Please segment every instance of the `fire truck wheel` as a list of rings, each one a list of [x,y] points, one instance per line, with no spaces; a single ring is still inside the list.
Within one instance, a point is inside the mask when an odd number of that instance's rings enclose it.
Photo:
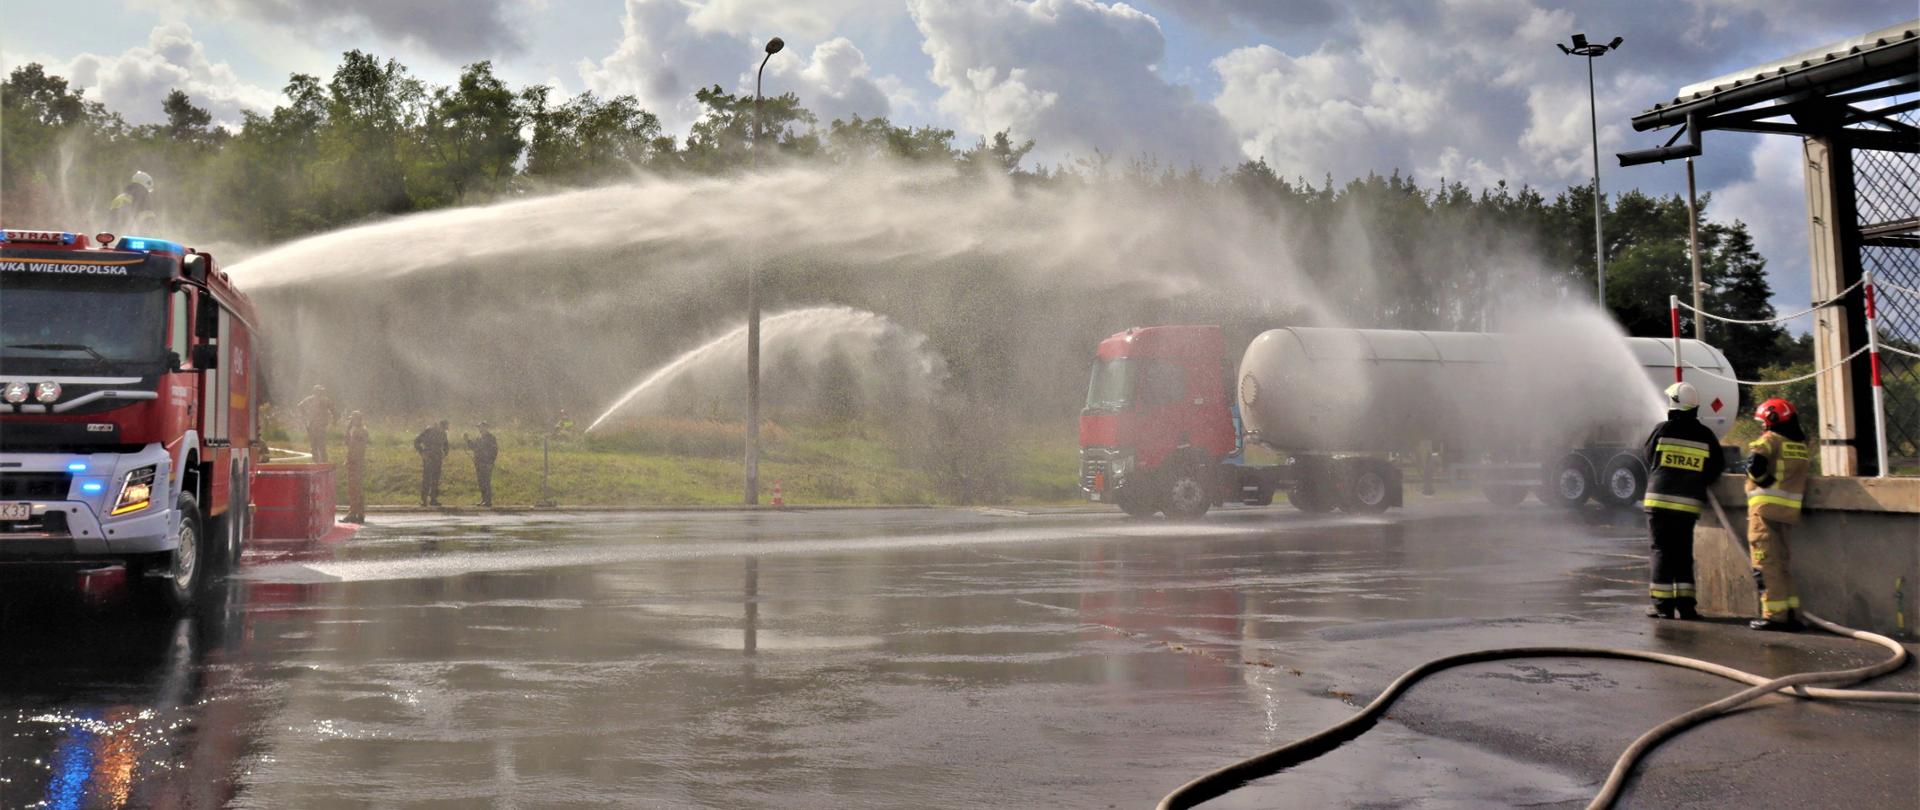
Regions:
[[[173,552],[154,555],[143,561],[132,574],[145,592],[146,601],[153,607],[164,612],[179,612],[190,606],[199,592],[204,576],[206,551],[202,520],[197,502],[192,495],[184,493],[179,496],[178,509],[181,517],[177,536],[178,546]]]
[[[1168,479],[1162,510],[1169,519],[1194,519],[1204,516],[1212,505],[1213,493],[1211,478],[1207,467],[1203,464],[1190,462],[1176,468]]]

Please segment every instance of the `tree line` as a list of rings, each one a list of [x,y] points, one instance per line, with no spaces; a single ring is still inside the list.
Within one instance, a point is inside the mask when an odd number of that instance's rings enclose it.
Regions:
[[[1055,166],[1028,166],[1035,143],[1002,131],[962,147],[948,128],[899,126],[884,117],[818,120],[793,92],[765,98],[756,114],[753,97],[710,86],[695,92],[703,114],[683,138],[664,131],[658,117],[629,95],[605,97],[588,91],[561,101],[548,86],[509,87],[485,61],[467,65],[449,87],[424,83],[398,61],[349,51],[329,78],[294,73],[283,89],[286,101],[267,113],[247,112],[234,129],[216,125],[211,114],[177,88],[163,102],[164,123],[135,126],[36,63],[17,67],[0,86],[0,179],[8,222],[62,227],[63,218],[99,213],[135,168],[158,177],[162,210],[170,221],[198,223],[204,238],[273,242],[380,217],[629,179],[637,173],[713,175],[796,161],[848,167],[881,159],[959,167],[959,179],[997,175],[1021,186],[1122,183],[1178,198],[1233,199],[1301,229],[1301,264],[1327,275],[1361,261],[1373,267],[1374,294],[1354,299],[1346,316],[1357,325],[1452,329],[1499,328],[1484,322],[1485,306],[1462,303],[1505,284],[1554,287],[1560,295],[1592,295],[1595,261],[1591,186],[1573,186],[1553,193],[1502,183],[1475,191],[1456,181],[1426,185],[1396,171],[1346,181],[1286,179],[1261,160],[1215,170],[1096,153]],[[1685,199],[1630,191],[1611,198],[1606,209],[1607,307],[1631,335],[1668,335],[1667,298],[1691,284]],[[1699,211],[1706,307],[1745,320],[1772,316],[1764,264],[1744,223],[1707,220],[1711,199]],[[1715,325],[1710,335],[1743,376],[1810,358],[1810,348],[1776,326]],[[1502,251],[1457,244],[1466,238],[1508,241],[1525,274],[1489,259]]]

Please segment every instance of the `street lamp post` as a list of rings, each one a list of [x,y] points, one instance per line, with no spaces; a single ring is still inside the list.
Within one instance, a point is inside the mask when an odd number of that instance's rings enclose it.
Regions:
[[[1598,302],[1602,309],[1606,308],[1604,274],[1604,244],[1602,232],[1602,213],[1604,197],[1601,193],[1597,133],[1597,105],[1595,101],[1593,59],[1619,47],[1624,39],[1616,36],[1607,44],[1589,43],[1584,34],[1573,34],[1570,45],[1555,43],[1565,54],[1585,57],[1589,81],[1590,123],[1593,147],[1593,164],[1596,248],[1596,270]]]
[[[744,504],[758,506],[759,431],[761,320],[759,261],[757,257],[750,260],[748,288],[747,369],[748,401],[746,411]],[[783,39],[774,36],[765,46],[765,55],[756,75],[756,90],[754,100],[753,162],[757,164],[764,127],[761,112],[761,86],[765,66],[772,56],[784,47]]]

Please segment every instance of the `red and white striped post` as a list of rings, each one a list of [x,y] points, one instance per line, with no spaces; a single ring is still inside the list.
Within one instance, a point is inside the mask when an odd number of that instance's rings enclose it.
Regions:
[[[1869,343],[1869,351],[1876,440],[1877,468],[1879,477],[1889,477],[1889,446],[1886,428],[1886,414],[1881,375],[1873,269],[1866,269],[1863,280],[1864,307]]]
[[[1671,331],[1674,360],[1674,378],[1676,383],[1683,381],[1683,374],[1680,345],[1681,335],[1679,308],[1679,300],[1677,295],[1670,295],[1670,313]]]

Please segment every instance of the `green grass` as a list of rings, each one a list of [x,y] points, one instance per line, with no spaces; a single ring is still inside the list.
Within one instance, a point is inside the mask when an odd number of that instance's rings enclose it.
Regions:
[[[552,499],[562,506],[738,505],[743,495],[742,427],[738,424],[689,420],[651,420],[633,423],[588,436],[556,439],[548,446],[548,486]],[[764,426],[760,481],[763,504],[779,484],[788,503],[798,505],[870,505],[955,504],[963,501],[942,477],[955,474],[951,464],[934,470],[914,463],[884,427],[855,425]],[[1078,495],[1077,437],[1064,430],[1060,436],[1031,435],[1015,439],[993,458],[989,474],[997,476],[994,502],[1037,505],[1075,502]],[[368,505],[411,505],[419,503],[420,460],[410,444],[421,426],[397,421],[372,424],[367,481]],[[494,473],[495,503],[499,506],[532,505],[541,499],[542,449],[537,428],[509,425],[495,428],[501,451]],[[441,502],[451,507],[478,501],[474,467],[460,436],[478,431],[456,424],[449,432],[454,449],[444,465]],[[339,497],[345,505],[344,430],[337,426],[329,435],[329,458],[340,468]],[[270,446],[306,450],[283,426],[268,429]]]

